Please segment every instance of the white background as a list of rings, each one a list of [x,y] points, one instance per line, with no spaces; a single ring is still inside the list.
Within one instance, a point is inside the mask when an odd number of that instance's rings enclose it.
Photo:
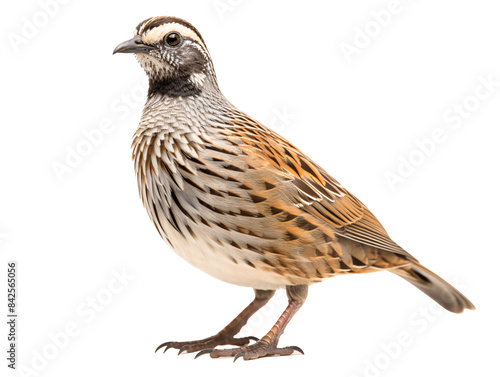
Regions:
[[[18,362],[37,376],[164,376],[169,375],[248,376],[278,374],[303,377],[314,372],[324,376],[465,376],[485,374],[498,369],[499,251],[498,243],[500,86],[480,90],[482,99],[473,99],[480,80],[500,81],[499,5],[493,1],[461,1],[401,0],[389,20],[377,21],[375,14],[387,14],[389,1],[159,1],[71,1],[43,11],[43,1],[10,2],[1,13],[1,115],[0,160],[2,176],[0,203],[2,313],[6,311],[6,261],[15,259],[19,265],[19,327]],[[343,277],[312,286],[307,302],[288,327],[280,344],[302,346],[305,356],[262,359],[251,362],[177,356],[175,350],[154,354],[157,345],[168,340],[192,340],[216,333],[253,299],[252,289],[224,284],[198,271],[176,256],[158,236],[138,198],[130,151],[131,139],[145,100],[144,74],[132,55],[111,55],[115,46],[130,37],[137,23],[157,14],[184,17],[200,30],[211,52],[223,93],[236,105],[265,124],[272,125],[339,180],[375,213],[395,240],[427,266],[460,288],[478,308],[460,315],[441,311],[426,317],[423,313],[436,307],[429,298],[393,274],[383,273]],[[93,132],[108,119],[114,128],[59,178],[53,167],[67,164],[68,152],[86,143],[85,133]],[[287,304],[282,291],[254,320],[245,334],[264,335]],[[387,172],[398,174],[399,160],[412,157],[420,164],[393,188],[386,181]],[[425,157],[415,143],[428,138],[442,128],[446,141],[435,145]],[[465,101],[470,111],[455,122],[445,122],[443,115]],[[341,48],[348,44],[359,49],[348,58]],[[121,283],[113,279],[123,271],[134,278]],[[403,332],[410,338],[403,346],[393,346]],[[362,45],[359,33],[367,28],[372,36]],[[7,347],[4,324],[0,343],[3,356]],[[90,308],[88,300],[98,297],[98,311]],[[60,335],[69,325],[71,337]],[[2,356],[1,375],[8,368]],[[36,23],[34,31],[25,24]]]

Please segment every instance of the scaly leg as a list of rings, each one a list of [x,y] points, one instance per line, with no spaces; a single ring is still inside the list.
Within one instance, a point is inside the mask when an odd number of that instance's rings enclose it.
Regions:
[[[209,353],[212,358],[227,357],[234,357],[234,362],[241,356],[244,360],[248,360],[271,356],[282,356],[291,355],[295,353],[299,353],[303,354],[303,352],[299,347],[293,346],[278,348],[277,345],[280,337],[283,333],[286,326],[294,315],[304,303],[307,296],[308,286],[304,285],[298,286],[288,286],[286,290],[289,301],[289,305],[272,328],[262,339],[251,345],[238,348],[226,349],[207,349],[198,353],[196,357],[204,354]]]
[[[215,335],[201,340],[181,342],[166,342],[157,347],[155,352],[159,350],[160,348],[165,347],[164,353],[171,348],[180,349],[179,354],[189,353],[209,348],[213,348],[219,345],[229,345],[244,346],[249,344],[251,340],[258,340],[258,338],[252,337],[235,338],[235,336],[247,322],[252,315],[254,314],[268,302],[274,294],[275,290],[259,290],[255,289],[255,299],[230,323],[222,330]]]

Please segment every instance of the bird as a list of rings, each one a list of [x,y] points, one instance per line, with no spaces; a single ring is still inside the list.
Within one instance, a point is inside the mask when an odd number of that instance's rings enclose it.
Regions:
[[[386,230],[367,207],[321,167],[286,139],[243,112],[226,99],[219,88],[212,60],[202,35],[193,25],[178,17],[160,16],[146,19],[135,28],[133,38],[118,45],[113,53],[133,53],[148,76],[149,86],[145,106],[132,143],[132,154],[140,198],[160,236],[178,255],[195,267],[224,282],[254,289],[255,298],[236,318],[214,336],[194,341],[170,341],[161,344],[156,350],[178,349],[180,354],[198,352],[196,357],[207,353],[213,358],[228,357],[249,359],[305,353],[297,346],[278,347],[279,339],[288,323],[305,302],[310,286],[327,278],[341,275],[388,271],[402,277],[449,311],[456,313],[475,309],[474,305],[458,290],[427,268],[390,238]],[[272,328],[261,338],[236,336],[252,315],[265,305],[279,289],[286,289],[288,306]]]

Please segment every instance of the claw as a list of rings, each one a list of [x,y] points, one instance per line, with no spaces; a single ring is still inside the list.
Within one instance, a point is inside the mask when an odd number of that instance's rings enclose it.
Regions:
[[[256,342],[260,340],[260,339],[254,336],[248,336],[247,338],[251,340],[257,341]]]
[[[194,359],[198,358],[198,357],[208,353],[208,354],[214,351],[214,349],[213,348],[210,348],[202,350],[201,351],[197,353]]]
[[[191,347],[188,345],[184,345],[186,346],[181,347],[178,353],[178,355],[187,354],[188,352],[187,350]]]
[[[243,351],[238,353],[234,356],[233,363],[239,358],[243,356],[244,356],[245,352],[246,351]]]
[[[174,342],[167,342],[160,344],[155,351],[156,353],[160,348],[165,346],[166,348],[164,352],[172,346],[170,345]]]
[[[300,347],[296,346],[289,346],[288,348],[292,349],[295,351],[291,354],[293,355],[300,354],[304,355],[304,352]]]

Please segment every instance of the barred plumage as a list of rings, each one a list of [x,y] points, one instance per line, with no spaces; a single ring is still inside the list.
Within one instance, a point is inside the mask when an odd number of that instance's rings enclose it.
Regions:
[[[250,340],[233,338],[249,317],[270,298],[275,289],[286,288],[290,301],[290,307],[267,336],[251,346],[229,350],[210,350],[210,356],[241,356],[248,359],[274,354],[285,355],[300,351],[297,347],[277,348],[277,342],[284,327],[305,300],[308,286],[328,277],[349,273],[360,273],[388,270],[402,276],[449,310],[456,312],[475,308],[466,298],[442,279],[420,265],[418,261],[393,241],[375,217],[362,203],[302,152],[282,137],[235,108],[220,92],[211,60],[202,37],[193,26],[182,20],[170,17],[156,17],[140,23],[133,39],[118,46],[115,52],[134,52],[150,78],[150,89],[140,124],[133,139],[133,156],[141,199],[160,235],[179,255],[196,267],[219,279],[230,283],[255,288],[255,301],[218,335],[198,342],[169,342],[164,348],[176,347],[189,353],[223,344],[247,345]]]

